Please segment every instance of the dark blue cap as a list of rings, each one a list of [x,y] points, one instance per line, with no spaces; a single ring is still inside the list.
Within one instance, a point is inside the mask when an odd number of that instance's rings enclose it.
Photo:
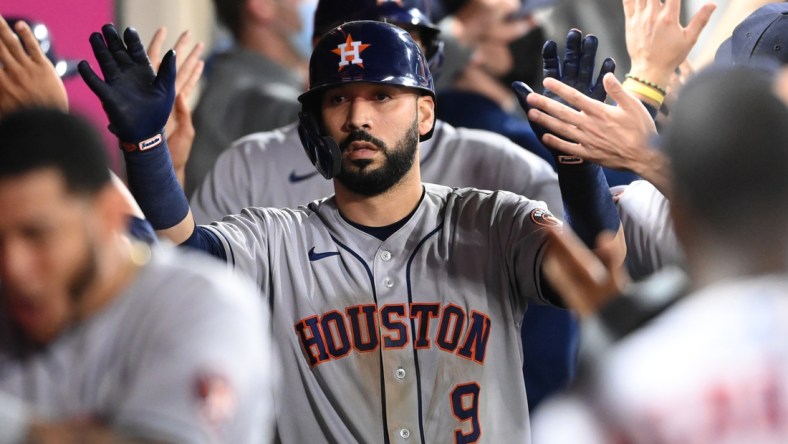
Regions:
[[[768,4],[758,9],[740,23],[734,30],[730,38],[723,42],[715,55],[715,63],[730,65],[744,65],[770,63],[778,62],[780,64],[788,63],[788,49],[785,41],[788,36],[788,3],[783,2]]]

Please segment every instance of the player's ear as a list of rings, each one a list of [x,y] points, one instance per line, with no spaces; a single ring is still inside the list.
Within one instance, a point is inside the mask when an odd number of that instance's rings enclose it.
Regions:
[[[435,101],[430,95],[420,95],[418,99],[417,105],[419,133],[422,136],[430,132],[434,126],[435,120]]]

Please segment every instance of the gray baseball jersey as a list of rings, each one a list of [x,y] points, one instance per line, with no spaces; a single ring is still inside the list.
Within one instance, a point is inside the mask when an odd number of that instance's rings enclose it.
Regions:
[[[43,349],[24,344],[6,319],[0,322],[0,391],[25,401],[38,417],[54,421],[85,418],[93,418],[118,431],[157,441],[184,443],[224,442],[243,443],[269,442],[273,434],[273,386],[270,317],[254,285],[246,278],[240,278],[216,261],[193,253],[186,254],[171,247],[160,247],[125,290],[92,317],[73,326]]]
[[[306,204],[317,198],[333,194],[333,183],[320,176],[304,154],[295,123],[277,130],[249,135],[238,141],[221,155],[213,169],[191,200],[191,208],[197,223],[209,223],[250,206],[290,208]],[[431,139],[420,144],[422,181],[456,187],[470,187],[489,190],[506,190],[547,203],[549,209],[560,217],[563,213],[561,197],[556,174],[548,163],[502,136],[491,132],[453,127],[447,123],[438,121]]]
[[[682,265],[684,261],[683,253],[676,237],[670,216],[669,201],[651,183],[644,180],[639,180],[626,185],[611,188],[616,202],[627,245],[627,255],[626,262],[628,270],[634,280],[640,280],[668,265]]]
[[[273,306],[274,333],[282,355],[284,392],[278,397],[277,422],[281,438],[288,442],[521,442],[529,442],[528,410],[523,382],[520,324],[528,302],[541,299],[539,272],[546,239],[545,227],[561,224],[547,212],[543,204],[506,191],[492,192],[425,184],[425,195],[407,222],[384,242],[358,229],[340,215],[332,196],[297,209],[250,208],[207,226],[222,241],[229,262],[256,279]]]
[[[684,297],[662,314],[625,338],[604,355],[589,383],[593,390],[588,397],[567,397],[544,405],[534,417],[534,438],[546,443],[582,442],[687,443],[788,443],[788,425],[785,420],[788,409],[788,356],[785,345],[788,340],[788,281],[783,274],[738,279],[732,278],[704,288]],[[550,432],[558,425],[562,433]]]

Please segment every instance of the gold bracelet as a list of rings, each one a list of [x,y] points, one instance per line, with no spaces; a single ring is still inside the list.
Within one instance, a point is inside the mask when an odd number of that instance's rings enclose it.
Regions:
[[[666,96],[659,91],[653,88],[640,83],[634,80],[627,79],[622,85],[624,89],[630,92],[635,93],[648,98],[652,100],[657,103],[657,109],[661,106]]]

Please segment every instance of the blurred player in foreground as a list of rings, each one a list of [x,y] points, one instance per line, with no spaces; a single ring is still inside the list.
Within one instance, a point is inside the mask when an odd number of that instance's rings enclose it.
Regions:
[[[624,337],[597,358],[575,394],[549,403],[535,421],[535,439],[539,442],[595,442],[732,443],[743,442],[776,443],[788,440],[788,321],[788,107],[775,93],[774,75],[754,67],[714,67],[690,80],[677,100],[672,121],[660,142],[670,160],[673,192],[671,211],[677,236],[685,250],[689,284],[672,305],[661,306],[661,313],[652,310],[640,329],[621,329],[622,318],[633,317],[632,307],[645,299],[638,290],[636,299],[623,297],[606,306],[585,326],[600,326],[608,339]],[[554,281],[569,302],[614,289],[615,276],[581,249],[569,248],[574,253],[545,267],[564,277],[572,266],[576,277],[594,268],[596,279],[570,285],[566,280]],[[659,275],[646,284],[650,296],[677,290],[670,275]]]
[[[0,121],[0,368],[0,442],[231,442],[267,442],[271,435],[272,401],[272,358],[268,315],[253,287],[205,258],[166,247],[150,250],[148,246],[130,241],[126,235],[127,201],[112,183],[101,137],[84,121],[56,110],[30,109],[9,114]]]

